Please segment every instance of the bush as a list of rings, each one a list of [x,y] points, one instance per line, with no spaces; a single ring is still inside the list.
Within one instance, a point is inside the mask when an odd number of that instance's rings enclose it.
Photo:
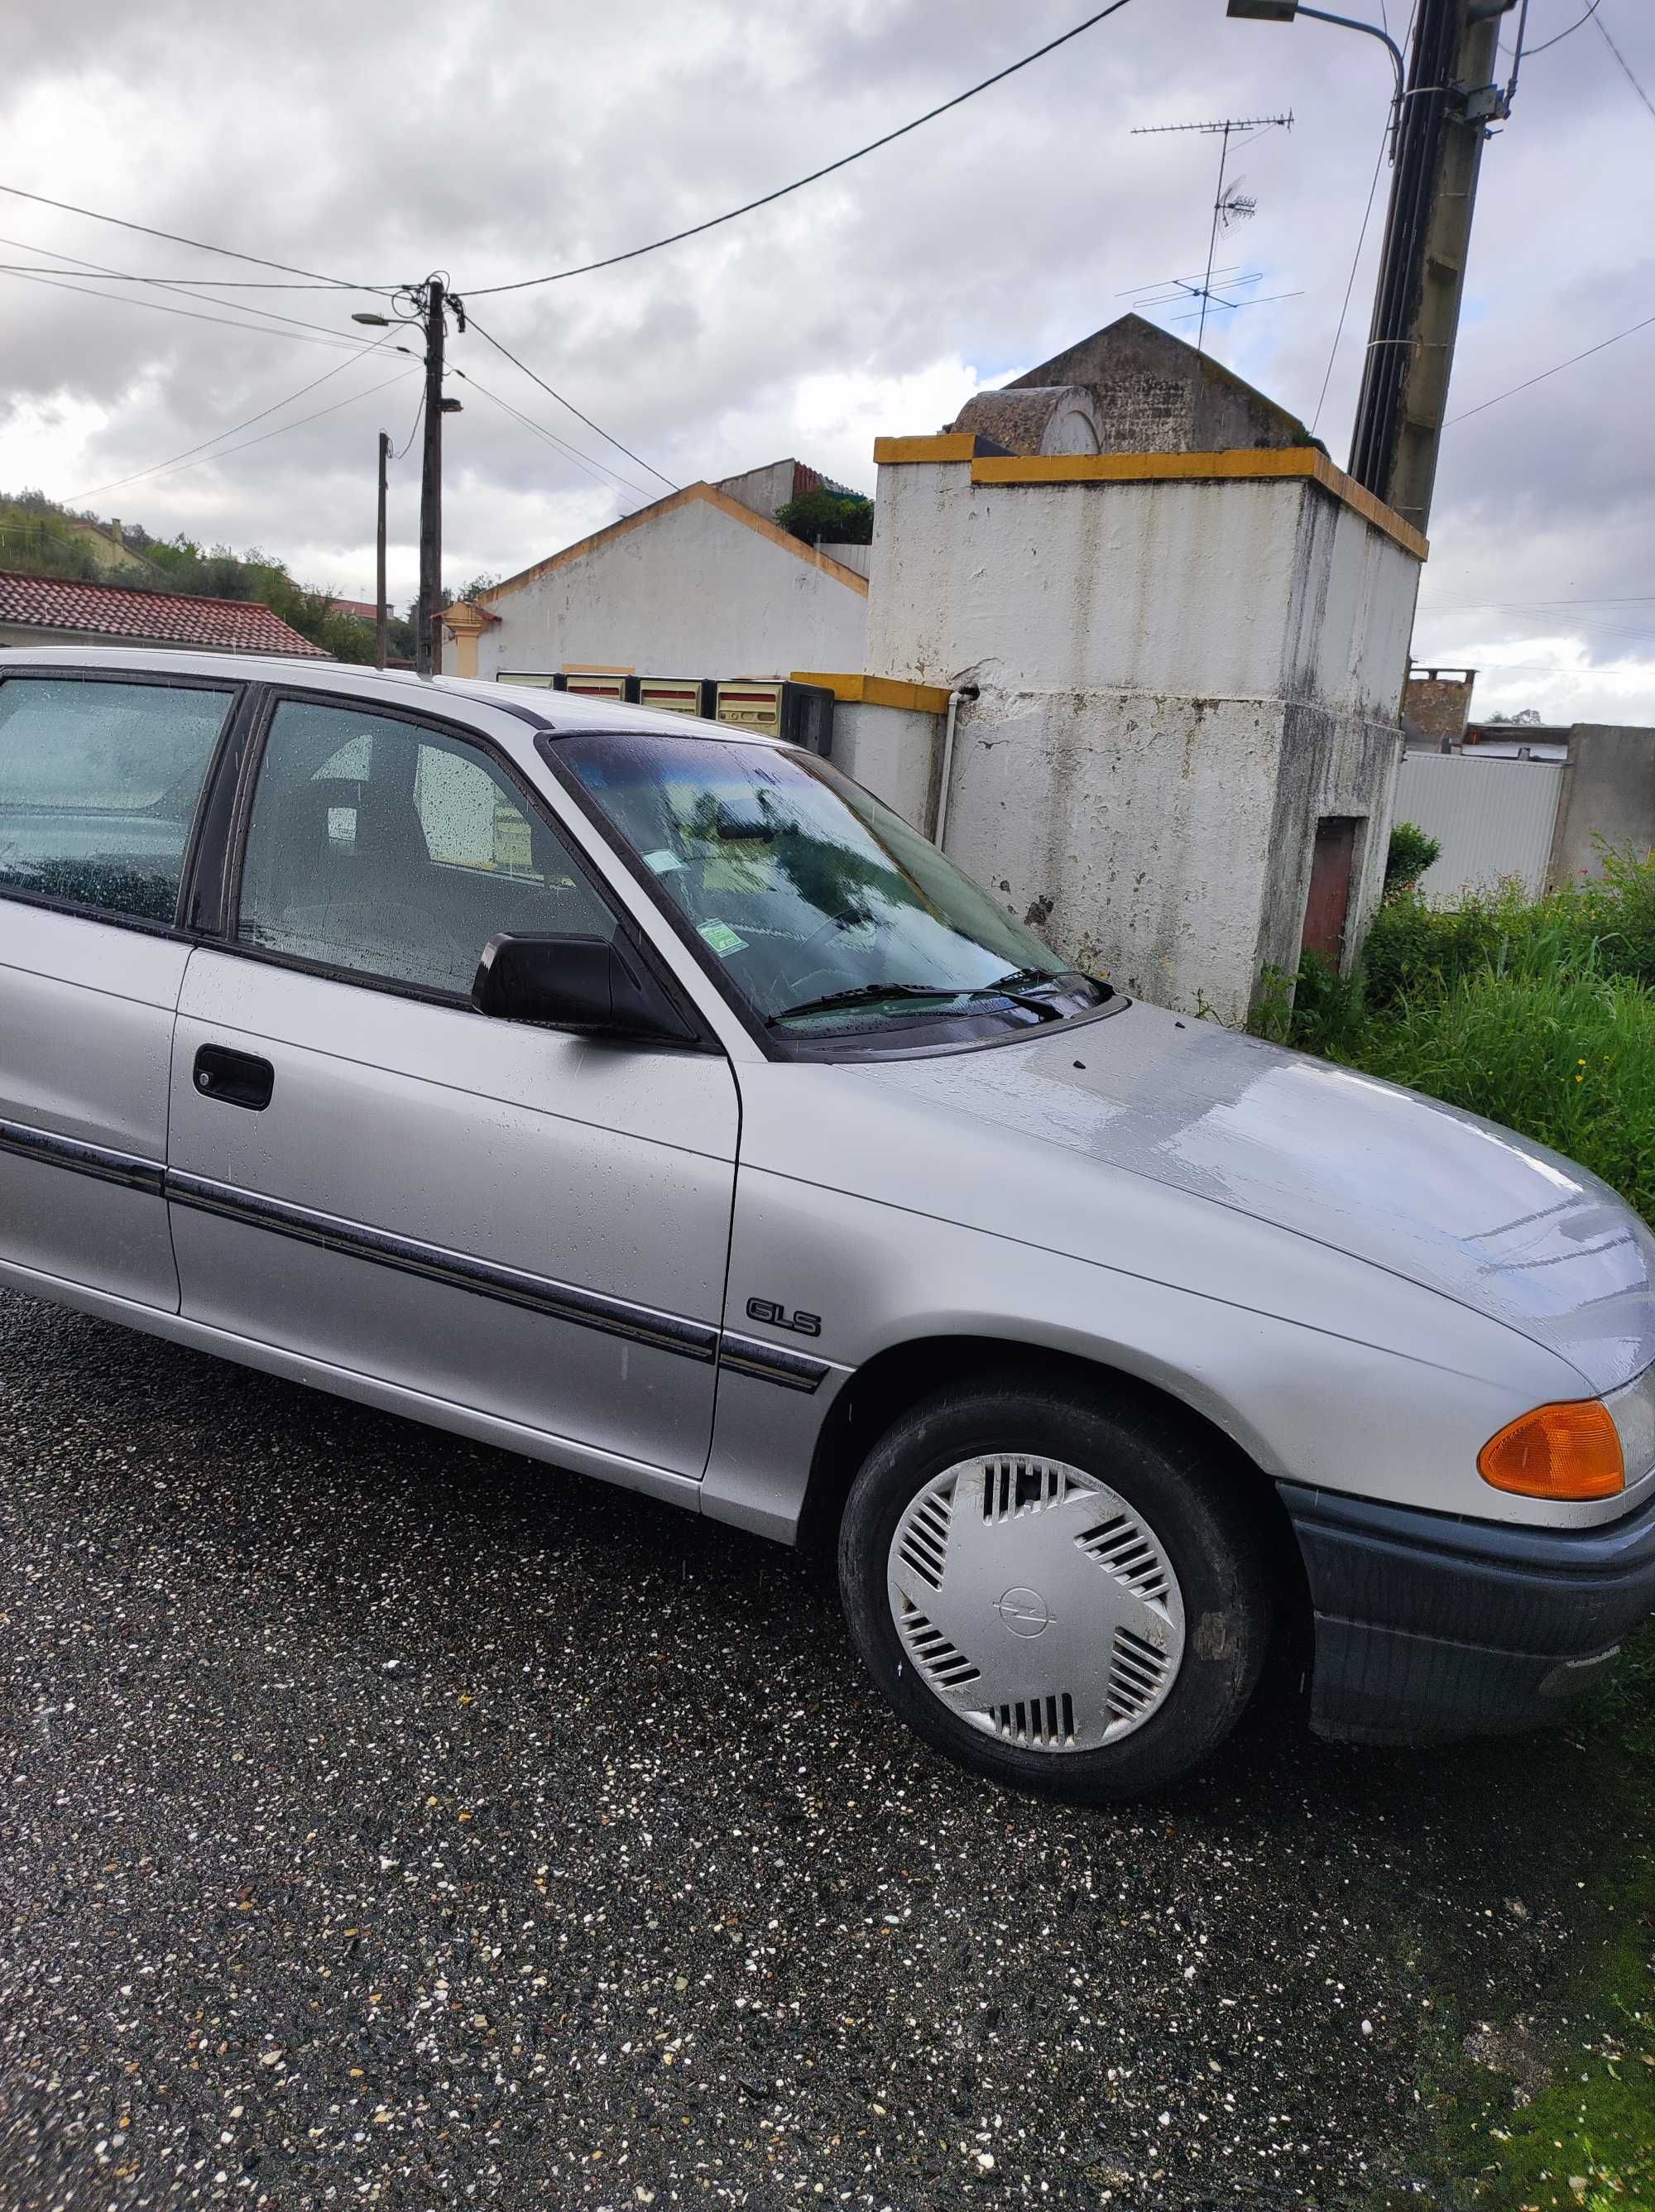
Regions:
[[[1403,821],[1394,823],[1387,850],[1383,892],[1388,897],[1413,886],[1441,854],[1441,842],[1411,822]]]
[[[778,507],[776,519],[783,529],[811,545],[824,543],[871,544],[874,502],[862,495],[833,490],[819,485]]]

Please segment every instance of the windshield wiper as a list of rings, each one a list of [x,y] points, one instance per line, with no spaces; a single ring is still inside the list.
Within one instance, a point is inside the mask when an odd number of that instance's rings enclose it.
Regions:
[[[1015,996],[1019,994],[1027,994],[1019,1003],[1045,1003],[1033,1000],[1035,988],[1073,988],[1076,981],[1086,984],[1099,994],[1099,1003],[1113,994],[1112,987],[1075,969],[1054,971],[1042,969],[1027,968],[1002,975],[989,988]]]
[[[1062,1018],[1058,1010],[1048,999],[1023,995],[1014,987],[1024,980],[1021,971],[995,984],[979,987],[929,987],[909,983],[866,984],[786,1007],[767,1018],[768,1027],[796,1017],[831,1012],[879,1000],[922,999],[950,1001],[964,999],[1005,999],[1034,1011],[1042,1019]]]

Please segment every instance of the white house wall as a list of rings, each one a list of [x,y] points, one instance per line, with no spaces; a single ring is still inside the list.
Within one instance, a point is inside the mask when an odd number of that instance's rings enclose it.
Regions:
[[[1283,688],[1287,610],[1293,600],[1301,513],[1308,495],[1302,482],[971,484],[969,466],[946,463],[881,467],[873,550],[867,667],[885,675],[951,686],[968,669],[1051,690],[1081,688],[1209,696],[1276,696]]]
[[[1397,726],[1421,565],[1415,556],[1343,504],[1307,490],[1304,495],[1299,551],[1288,610],[1285,687],[1291,696],[1313,699],[1323,706]]]
[[[1086,970],[1106,973],[1128,993],[1186,1005],[1208,1003],[1229,1019],[1246,1012],[1269,860],[1283,719],[1280,701],[1230,699],[1196,702],[1152,692],[1067,692],[1046,695],[988,687],[958,717],[946,843],[949,854]]]
[[[942,717],[934,713],[860,702],[840,702],[834,714],[832,758],[835,766],[878,796],[913,826],[928,834],[935,814],[935,780]]]
[[[1418,563],[1382,530],[1301,476],[1217,480],[975,482],[963,460],[894,460],[879,469],[867,668],[888,678],[980,690],[958,719],[947,817],[946,849],[1069,955],[1141,995],[1244,1019],[1264,964],[1296,966],[1317,823],[1327,815],[1358,821],[1347,946],[1356,945],[1379,892],[1399,734],[1398,714]]]
[[[661,676],[776,676],[797,667],[861,668],[867,602],[861,592],[705,501],[694,498],[488,601],[501,621],[478,641],[478,674],[489,679],[501,672],[557,672],[568,664],[599,664]],[[456,666],[453,643],[445,645],[444,669]]]

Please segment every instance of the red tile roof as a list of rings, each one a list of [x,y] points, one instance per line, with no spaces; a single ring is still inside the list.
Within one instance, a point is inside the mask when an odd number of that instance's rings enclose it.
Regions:
[[[304,657],[330,658],[261,603],[141,591],[0,570],[0,624],[90,634],[103,638]]]

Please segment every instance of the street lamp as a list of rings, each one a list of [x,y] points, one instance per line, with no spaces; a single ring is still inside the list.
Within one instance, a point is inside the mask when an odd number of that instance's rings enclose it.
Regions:
[[[381,313],[366,311],[353,311],[350,319],[356,323],[377,327],[392,327],[392,319]]]
[[[1396,114],[1402,97],[1405,75],[1403,57],[1397,45],[1384,29],[1366,21],[1302,4],[1300,0],[1227,0],[1226,15],[1233,18],[1290,24],[1301,16],[1362,32],[1377,39],[1385,46],[1391,58],[1395,76],[1395,102],[1392,126],[1393,151]]]

